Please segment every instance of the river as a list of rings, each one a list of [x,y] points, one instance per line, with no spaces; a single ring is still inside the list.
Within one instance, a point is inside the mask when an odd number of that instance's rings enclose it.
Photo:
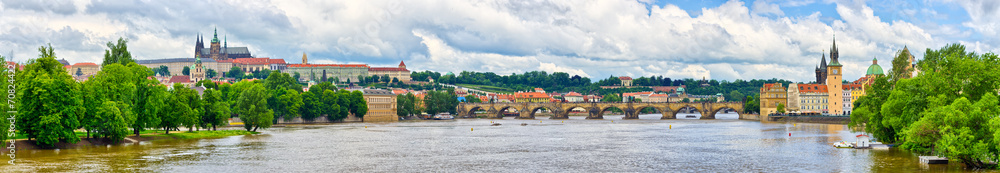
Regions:
[[[52,150],[21,150],[16,154],[17,164],[0,166],[4,172],[253,172],[873,172],[963,171],[961,164],[935,165],[918,164],[916,155],[902,150],[862,150],[833,148],[830,144],[842,140],[854,140],[854,135],[843,125],[792,123],[763,123],[755,121],[735,120],[736,115],[720,115],[718,120],[683,119],[659,120],[659,115],[640,115],[640,120],[622,120],[620,116],[606,116],[604,120],[585,120],[581,117],[572,117],[568,120],[539,119],[535,120],[495,119],[464,119],[440,121],[407,121],[396,123],[351,123],[327,125],[299,125],[266,129],[262,134],[211,139],[149,141],[131,145]],[[499,122],[501,126],[490,126],[491,121]]]

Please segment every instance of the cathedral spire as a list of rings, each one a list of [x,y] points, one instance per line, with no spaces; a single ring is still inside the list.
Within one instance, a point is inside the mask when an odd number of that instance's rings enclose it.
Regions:
[[[217,28],[215,28],[214,31],[213,36],[212,43],[219,43],[219,41],[217,35]]]

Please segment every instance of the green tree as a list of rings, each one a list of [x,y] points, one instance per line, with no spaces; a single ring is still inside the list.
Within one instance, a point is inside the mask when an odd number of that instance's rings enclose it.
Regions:
[[[408,116],[412,114],[410,110],[412,110],[407,107],[408,106],[412,105],[412,99],[411,101],[407,95],[408,94],[401,94],[397,95],[396,103],[397,109],[397,116],[401,117],[405,117]]]
[[[470,103],[482,103],[482,102],[479,98],[478,96],[472,94],[468,94],[470,95],[465,96],[466,101]]]
[[[736,90],[732,90],[731,92],[725,95],[725,100],[728,101],[743,101],[740,99],[744,99],[743,95],[739,92]]]
[[[755,113],[759,112],[760,105],[759,104],[759,100],[756,98],[752,96],[747,96],[746,99],[743,112],[746,113]]]
[[[619,95],[615,94],[606,94],[601,100],[601,102],[622,102],[622,98]]]
[[[912,56],[907,48],[904,47],[904,49],[897,52],[896,55],[891,62],[892,68],[887,75],[890,79],[891,83],[895,83],[902,79],[910,78],[911,76],[912,69],[908,68],[912,65],[909,62],[910,57]]]
[[[222,99],[222,95],[220,91],[213,89],[206,89],[202,96],[203,107],[204,113],[202,114],[201,121],[202,128],[206,128],[211,127],[212,130],[216,130],[217,126],[226,125],[231,114],[231,112],[229,108],[229,104]]]
[[[332,122],[333,121],[339,121],[347,117],[345,116],[341,116],[342,105],[338,103],[339,99],[339,95],[335,91],[331,90],[319,90],[323,92],[322,93],[321,98],[323,106],[322,114],[327,116],[328,120]],[[347,110],[347,107],[343,107],[343,109]]]
[[[355,90],[349,94],[350,96],[350,103],[352,106],[351,110],[350,108],[350,113],[354,115],[364,121],[364,117],[367,113],[368,109],[368,106],[366,101],[363,97],[363,93],[361,91]]]
[[[322,116],[325,105],[323,103],[321,99],[321,95],[314,94],[319,91],[310,90],[309,92],[304,92],[301,94],[303,105],[299,111],[303,120],[308,121],[312,121],[316,118]]]
[[[81,126],[79,119],[84,111],[80,95],[80,87],[65,70],[62,64],[55,60],[55,54],[50,44],[48,47],[39,47],[40,54],[38,59],[29,60],[23,71],[16,73],[16,82],[17,98],[21,99],[17,108],[18,114],[16,124],[18,130],[29,138],[35,140],[36,146],[51,147],[56,143],[61,141],[71,143],[75,143],[80,140],[73,131]]]
[[[161,85],[156,79],[144,80],[145,83],[139,87],[140,101],[136,106],[137,117],[136,122],[132,125],[135,135],[138,136],[142,129],[160,127],[161,115],[168,114],[169,110],[166,110],[169,108],[167,102],[169,99],[169,94],[165,85]]]
[[[683,103],[687,103],[691,102],[689,98],[684,98],[680,101]]]
[[[182,73],[184,75],[190,75],[190,67],[188,66],[183,66]]]
[[[275,100],[278,104],[274,110],[276,114],[281,114],[283,118],[287,121],[300,116],[299,110],[300,111],[304,104],[303,98],[299,92],[295,90],[291,89],[287,89]]]
[[[206,77],[209,78],[215,78],[217,76],[217,72],[213,69],[208,69],[206,72]]]
[[[190,110],[189,114],[177,114],[183,116],[176,117],[174,118],[178,118],[180,125],[187,127],[189,131],[193,131],[197,127],[199,127],[201,119],[204,113],[202,104],[200,99],[196,91],[183,85],[179,83],[175,83],[173,86],[173,95],[174,99],[185,105]]]
[[[105,50],[104,59],[102,65],[103,66],[114,64],[126,65],[134,62],[134,61],[130,53],[127,49],[127,44],[128,40],[123,38],[119,38],[116,44],[112,42],[108,42],[107,45],[109,50]]]
[[[244,71],[241,68],[234,66],[233,67],[232,66],[228,72],[227,71],[226,77],[233,78],[238,79],[236,80],[243,79],[244,75]]]
[[[154,70],[155,72],[156,73],[162,76],[171,76],[171,75],[167,66],[163,65],[160,66],[160,67]]]
[[[784,104],[780,103],[778,103],[778,105],[776,107],[778,113],[785,113],[785,108]]]
[[[382,83],[388,83],[392,80],[391,79],[387,73],[386,75],[384,75],[379,78]]]
[[[238,114],[240,119],[244,122],[244,126],[246,130],[255,132],[258,128],[268,128],[272,125],[273,113],[274,112],[267,107],[267,102],[268,94],[265,88],[260,84],[253,84],[241,92],[234,108],[234,111]]]
[[[294,73],[293,77],[296,82],[300,81],[301,79],[301,74],[298,72],[294,72]]]

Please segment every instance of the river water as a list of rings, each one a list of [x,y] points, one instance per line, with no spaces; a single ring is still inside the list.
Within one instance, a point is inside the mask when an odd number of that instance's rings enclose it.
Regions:
[[[438,121],[407,121],[396,123],[351,123],[327,125],[305,125],[271,128],[258,135],[235,136],[216,139],[173,140],[151,141],[122,146],[84,147],[75,149],[18,151],[16,157],[18,164],[0,166],[3,172],[322,172],[874,172],[955,171],[963,171],[961,164],[935,165],[918,164],[916,155],[901,150],[862,150],[833,148],[830,144],[842,140],[854,141],[854,136],[845,125],[794,123],[763,123],[755,121],[735,120],[736,115],[720,115],[718,120],[683,119],[659,120],[659,115],[641,115],[639,120],[621,120],[621,116],[605,116],[605,120],[585,120],[581,117],[572,117],[568,120],[465,119]],[[490,126],[491,121],[499,122],[501,126]]]

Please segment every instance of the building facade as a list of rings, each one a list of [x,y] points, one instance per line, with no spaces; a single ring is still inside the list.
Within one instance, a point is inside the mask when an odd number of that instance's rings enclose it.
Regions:
[[[543,93],[535,92],[520,92],[514,94],[515,102],[518,103],[537,103],[550,102],[550,97],[547,95]]]
[[[787,89],[780,83],[767,83],[762,86],[758,98],[760,98],[760,115],[766,115],[774,113],[778,113],[777,108],[779,104],[783,105],[787,105]]]
[[[100,66],[98,64],[92,63],[78,63],[71,65],[69,69],[67,69],[67,72],[72,76],[90,76],[95,74],[100,70]]]
[[[788,106],[786,106],[786,111],[790,113],[803,113],[801,112],[802,106],[800,96],[799,85],[801,84],[794,83],[790,83],[787,89],[788,96],[787,94],[787,100]]]
[[[828,105],[829,101],[830,103],[827,85],[817,84],[798,84],[798,90],[800,93],[800,112],[806,114],[819,114],[826,113],[829,109]]]
[[[406,65],[401,61],[397,67],[370,67],[368,70],[369,75],[376,75],[382,77],[388,75],[390,79],[395,78],[400,81],[404,82],[408,82],[411,80],[410,75],[410,70],[406,69]]]
[[[624,87],[632,86],[633,79],[631,77],[627,76],[621,76],[619,78],[621,82],[621,86],[626,86]]]
[[[829,102],[827,106],[829,110],[828,113],[835,115],[844,115],[843,106],[844,102],[841,101],[842,95],[842,87],[843,83],[842,72],[842,66],[839,62],[839,51],[836,45],[835,38],[833,42],[830,55],[831,59],[830,63],[827,67],[827,85]]]
[[[366,100],[368,106],[368,110],[366,114],[363,118],[363,122],[390,122],[399,120],[397,113],[396,106],[396,99],[397,95],[393,94],[392,91],[386,90],[366,89],[362,89],[364,99]]]
[[[331,78],[335,78],[340,80],[336,82],[358,82],[358,76],[370,76],[368,72],[368,66],[364,64],[288,64],[286,73],[294,74],[299,72],[300,76],[299,81],[325,81]]]

